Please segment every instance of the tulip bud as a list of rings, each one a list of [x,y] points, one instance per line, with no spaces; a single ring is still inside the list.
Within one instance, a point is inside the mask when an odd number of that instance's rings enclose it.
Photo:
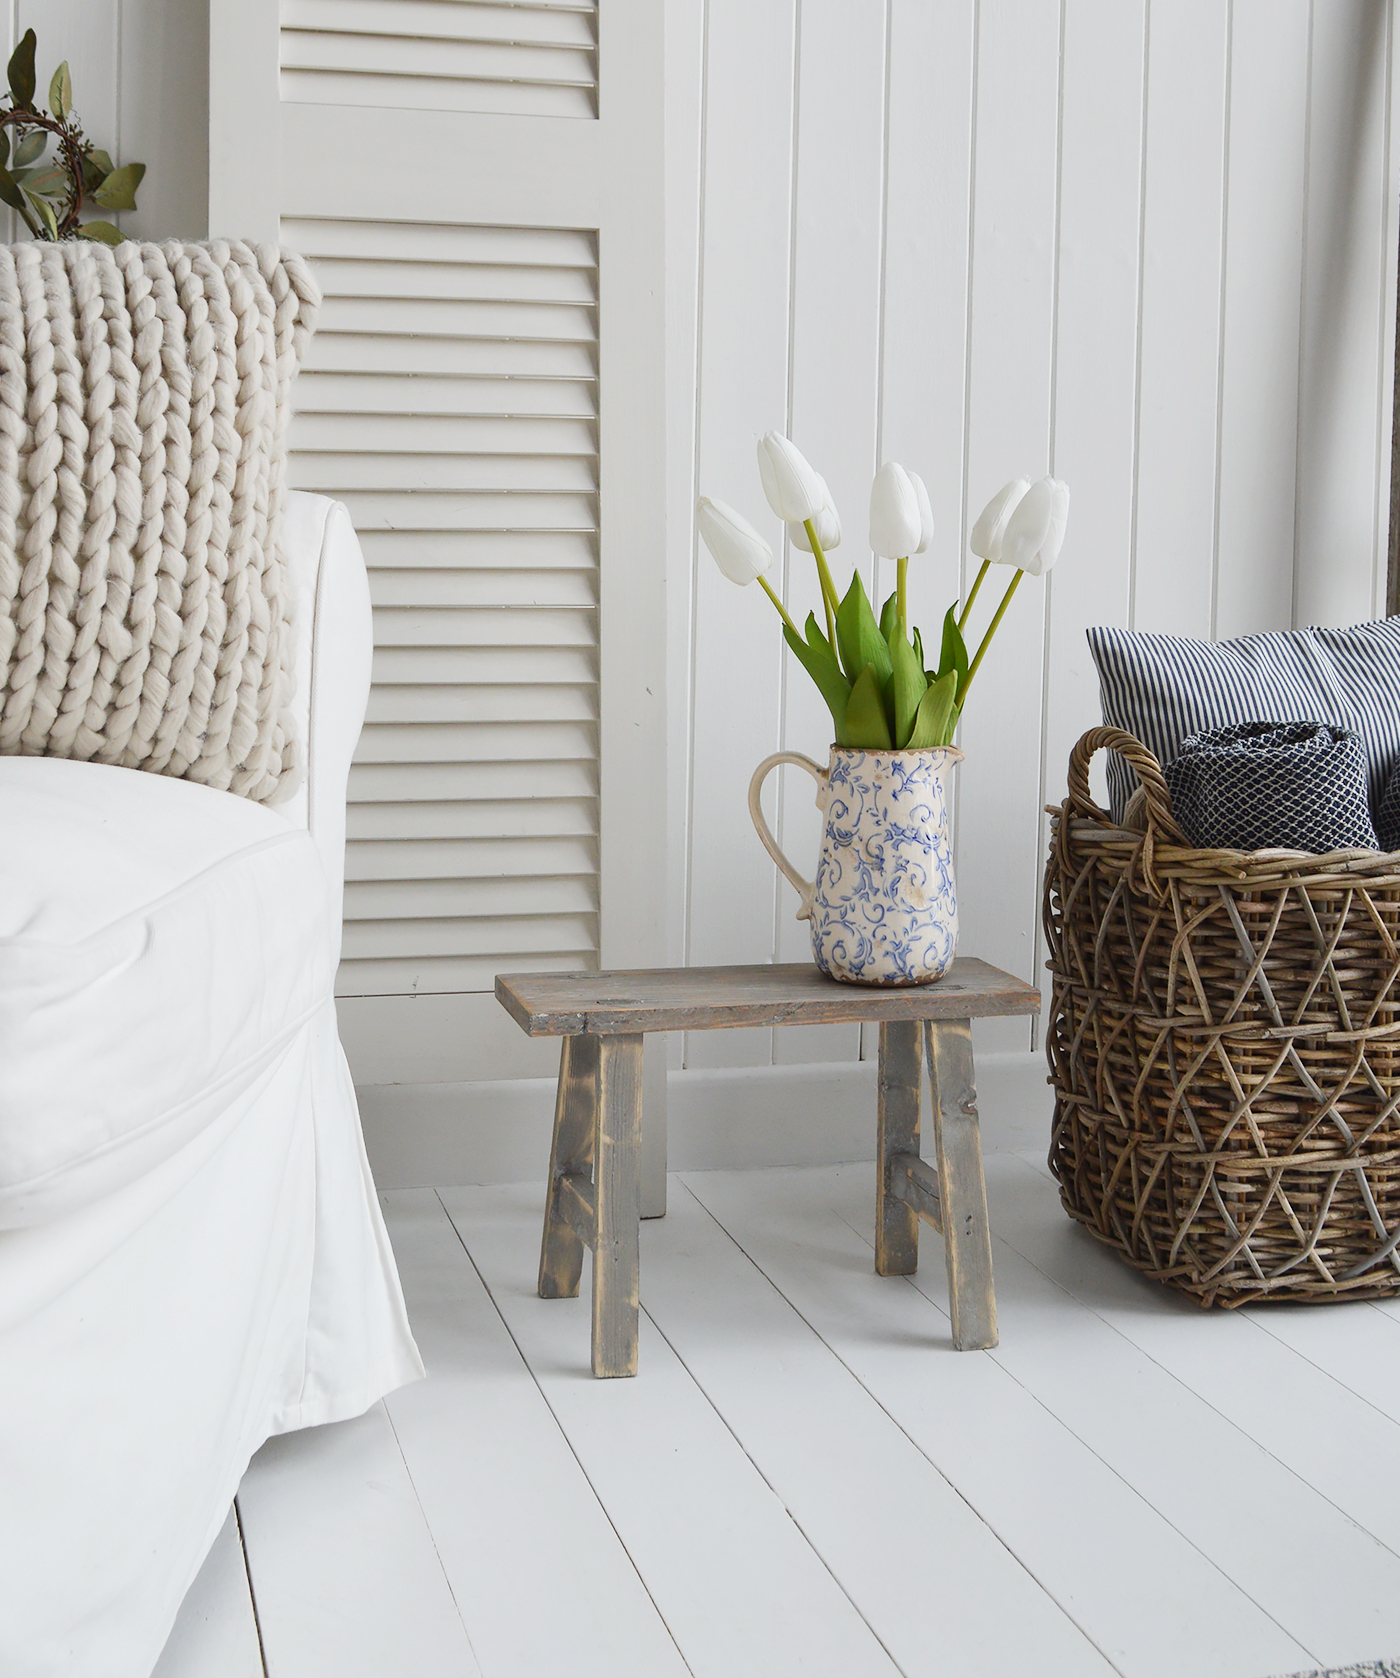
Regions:
[[[839,546],[842,534],[840,520],[825,480],[821,479],[821,488],[825,498],[824,504],[813,520],[819,543],[824,552],[828,552]],[[793,522],[788,525],[790,538],[796,548],[811,553],[812,547],[803,522]]]
[[[1009,519],[1001,545],[1002,562],[1037,577],[1048,573],[1058,558],[1065,535],[1070,492],[1066,483],[1047,477],[1033,484],[1022,498]]]
[[[789,440],[771,429],[758,443],[757,456],[764,493],[774,513],[788,524],[815,518],[829,498],[824,481]]]
[[[1020,478],[1005,485],[988,503],[974,525],[969,540],[970,551],[977,557],[993,563],[1001,563],[1003,559],[1003,545],[1007,525],[1014,511],[1031,487],[1029,479]]]
[[[927,549],[933,535],[933,517],[926,488],[920,478],[897,463],[888,462],[878,470],[872,486],[870,509],[870,542],[875,553],[886,558],[904,558]]]
[[[697,519],[700,535],[725,576],[739,586],[747,586],[769,569],[773,559],[772,549],[758,531],[736,511],[724,503],[701,497],[697,505]]]

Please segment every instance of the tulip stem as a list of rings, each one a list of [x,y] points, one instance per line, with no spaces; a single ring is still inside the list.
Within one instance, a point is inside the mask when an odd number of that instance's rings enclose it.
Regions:
[[[908,641],[907,616],[907,581],[908,557],[897,558],[897,612],[900,638]]]
[[[958,620],[958,628],[960,632],[964,630],[968,621],[974,603],[983,581],[991,565],[991,561],[984,559],[970,592],[966,603]]]
[[[1018,569],[1004,595],[961,684],[955,699],[956,705],[961,709],[968,689],[980,665],[990,643],[1005,613],[1024,572]]]
[[[836,643],[835,611],[840,601],[812,519],[806,519],[804,524],[818,572],[826,618],[828,641],[834,649]]]
[[[757,580],[779,613],[785,624],[800,641],[802,638],[795,624],[780,600],[764,576],[760,575]]]

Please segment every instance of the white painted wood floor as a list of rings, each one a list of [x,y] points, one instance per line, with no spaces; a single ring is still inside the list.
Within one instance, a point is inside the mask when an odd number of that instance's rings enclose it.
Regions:
[[[987,1160],[1001,1344],[990,1354],[951,1350],[941,1243],[926,1230],[919,1276],[880,1280],[873,1272],[871,1166],[678,1175],[667,1219],[643,1225],[641,1371],[636,1381],[595,1382],[588,1373],[588,1274],[580,1302],[542,1302],[534,1295],[541,1185],[389,1193],[383,1200],[428,1378],[354,1421],[272,1441],[252,1463],[229,1524],[187,1601],[156,1678],[546,1678],[747,1678],[947,1678],[1255,1678],[1400,1653],[1400,1303],[1205,1313],[1129,1272],[1067,1221],[1040,1162],[1002,1155]]]

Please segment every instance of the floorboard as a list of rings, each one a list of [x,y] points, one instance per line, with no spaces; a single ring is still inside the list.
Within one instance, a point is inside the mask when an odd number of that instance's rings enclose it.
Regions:
[[[558,1672],[573,1678],[678,1678],[687,1671],[672,1637],[467,1254],[436,1194],[405,1189],[383,1197],[409,1311],[430,1378],[389,1396],[388,1407],[435,1540],[486,1678],[542,1678]],[[537,1236],[541,1199],[537,1186],[519,1220]],[[525,1274],[533,1284],[537,1251]],[[599,1387],[611,1392],[627,1383],[607,1382]]]
[[[586,1288],[578,1300],[539,1300],[533,1288],[539,1241],[539,1193],[531,1187],[444,1190],[441,1195],[513,1335],[696,1678],[896,1678],[897,1669],[707,1398],[644,1314],[641,1327],[640,1357],[643,1379],[597,1382],[589,1374],[590,1311]],[[649,1222],[644,1239],[651,1248],[657,1225]]]
[[[268,1678],[382,1678],[399,1672],[417,1678],[478,1678],[479,1670],[383,1405],[378,1404],[360,1418],[274,1438],[260,1449],[243,1480],[238,1500]]]
[[[186,1595],[152,1678],[264,1678],[256,1621],[235,1511],[231,1510],[200,1571]]]
[[[648,1311],[843,1586],[910,1678],[951,1672],[1091,1678],[1114,1670],[908,1434],[821,1338],[821,1324],[804,1318],[691,1195],[677,1187],[665,1222],[645,1226],[641,1289]],[[923,1376],[922,1360],[906,1325],[897,1338],[898,1355]],[[760,1219],[769,1172],[752,1184]],[[808,1251],[797,1262],[804,1269],[816,1254]],[[845,1276],[825,1280],[839,1289]]]
[[[1055,1189],[1043,1177],[1009,1163],[989,1166],[993,1229],[1007,1232],[994,1254],[1003,1335],[996,1359],[1301,1644],[1330,1665],[1383,1646],[1400,1647],[1400,1560],[1199,1393],[1044,1272],[1055,1267],[1040,1262],[1049,1252],[1091,1243],[1062,1213]],[[1188,1321],[1220,1342],[1250,1348],[1258,1336],[1249,1322],[1187,1306]],[[1347,1587],[1338,1593],[1317,1591],[1316,1555],[1324,1552]],[[939,1263],[921,1267],[917,1285],[940,1302],[946,1297]],[[1175,1313],[1183,1306],[1157,1286],[1143,1304],[1150,1313]],[[1008,1181],[1019,1189],[1013,1209],[1003,1199]],[[1274,1357],[1263,1381],[1284,1379]],[[1288,1370],[1294,1382],[1316,1371]]]
[[[1390,1582],[1383,1587],[1335,1522],[1302,1519],[1297,1502],[1261,1504],[1273,1511],[1269,1533],[1257,1537],[1250,1555],[1269,1558],[1282,1574],[1287,1552],[1300,1553],[1299,1534],[1307,1533],[1307,1550],[1335,1554],[1341,1577],[1362,1566],[1349,1613],[1353,1636],[1381,1637],[1385,1646],[1400,1650],[1400,1425],[1264,1327],[1260,1311],[1206,1311],[1133,1271],[1056,1211],[1052,1190],[1012,1157],[990,1166],[989,1187],[993,1222],[1025,1256],[1210,1407],[1378,1542]],[[1387,1327],[1364,1301],[1314,1307],[1311,1314],[1331,1317],[1333,1326],[1312,1331],[1326,1336],[1385,1337]],[[1363,1620],[1358,1605],[1370,1595],[1375,1605]]]
[[[712,1173],[683,1179],[990,1526],[1036,1580],[1126,1678],[1255,1678],[1309,1666],[1313,1652],[1283,1631],[1256,1603],[1056,1417],[992,1354],[954,1352],[945,1311],[907,1279],[875,1277],[870,1244],[832,1205],[858,1196],[865,1224],[874,1216],[870,1166],[814,1172]],[[941,1244],[926,1235],[922,1281],[943,1280]],[[1091,1379],[1080,1389],[1083,1404],[1098,1403]],[[1061,1353],[1072,1365],[1079,1348],[1066,1337]],[[1003,1347],[1013,1332],[1003,1319]]]

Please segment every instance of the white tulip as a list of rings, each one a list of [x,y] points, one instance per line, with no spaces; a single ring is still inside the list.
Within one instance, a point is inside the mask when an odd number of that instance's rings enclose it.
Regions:
[[[1059,555],[1065,535],[1070,495],[1068,485],[1047,476],[1033,484],[1021,499],[1007,524],[1001,547],[1001,563],[1013,566],[1038,578],[1051,570]]]
[[[970,551],[977,557],[993,563],[1002,563],[1004,538],[1010,518],[1031,487],[1029,479],[1019,478],[1005,485],[988,503],[974,525],[969,540]]]
[[[771,429],[760,439],[757,449],[758,464],[764,492],[771,508],[778,517],[788,523],[814,519],[829,499],[824,481],[789,440]]]
[[[747,586],[768,570],[773,560],[773,551],[758,531],[735,510],[724,503],[701,497],[697,505],[697,519],[699,531],[707,547],[726,577],[739,586]]]
[[[821,486],[825,499],[824,504],[813,520],[816,529],[818,541],[823,551],[828,552],[840,545],[842,535],[840,520],[825,479],[820,479]],[[788,527],[791,539],[795,547],[810,553],[813,549],[803,522],[791,522]]]
[[[927,550],[933,534],[933,519],[928,494],[921,478],[893,461],[880,467],[872,486],[870,509],[870,542],[875,553],[885,558],[903,558]]]

